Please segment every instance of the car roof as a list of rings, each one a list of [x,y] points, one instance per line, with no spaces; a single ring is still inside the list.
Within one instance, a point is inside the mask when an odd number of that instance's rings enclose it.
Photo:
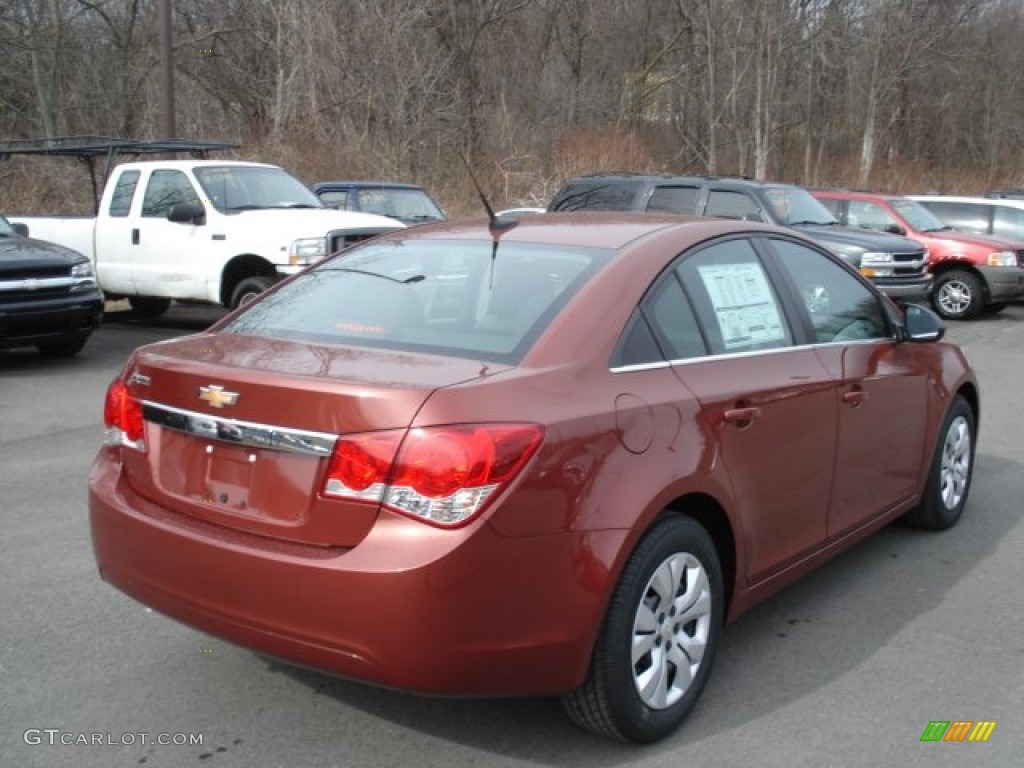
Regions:
[[[1024,200],[1000,198],[989,198],[981,196],[958,196],[936,195],[907,195],[914,200],[933,202],[946,202],[965,203],[979,205],[989,205],[1011,207],[1024,209]]]
[[[349,188],[382,188],[423,190],[423,187],[415,184],[402,182],[382,181],[363,180],[361,181],[332,181],[318,182],[313,185],[314,191],[325,189],[340,187]]]
[[[151,160],[127,162],[118,164],[118,168],[150,167],[159,166],[160,168],[181,170],[210,167],[224,167],[228,166],[246,168],[246,167],[271,169],[276,170],[283,170],[280,166],[264,163],[244,161],[224,160],[207,160],[190,159],[186,160]]]
[[[798,185],[781,182],[768,181],[738,177],[661,174],[647,174],[622,172],[589,174],[575,177],[564,186],[585,181],[592,181],[606,183],[622,183],[635,182],[659,184],[664,183],[718,183],[761,188],[794,188]]]

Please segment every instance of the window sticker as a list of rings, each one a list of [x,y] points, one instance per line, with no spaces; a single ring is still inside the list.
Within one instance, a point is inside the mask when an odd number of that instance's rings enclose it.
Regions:
[[[762,268],[756,263],[705,265],[698,268],[715,312],[726,351],[742,347],[771,344],[785,340],[786,334],[775,302]]]

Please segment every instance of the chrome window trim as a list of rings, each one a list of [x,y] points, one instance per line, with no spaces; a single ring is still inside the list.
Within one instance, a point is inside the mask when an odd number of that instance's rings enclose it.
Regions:
[[[613,367],[609,369],[612,374],[627,373],[716,361],[726,359],[740,359],[755,356],[775,354],[801,350],[845,346],[875,344],[883,342],[896,343],[895,337],[881,337],[879,338],[846,341],[820,342],[809,344],[793,345],[769,349],[748,351],[733,353],[709,354],[695,357]]]
[[[148,401],[143,401],[143,416],[145,420],[171,430],[207,439],[255,448],[261,448],[321,457],[330,456],[339,435],[274,426],[231,419],[172,407]]]

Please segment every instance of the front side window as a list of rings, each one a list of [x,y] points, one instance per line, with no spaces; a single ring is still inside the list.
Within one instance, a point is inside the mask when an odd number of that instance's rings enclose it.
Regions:
[[[143,203],[142,216],[147,217],[166,217],[172,206],[181,203],[200,203],[199,199],[185,174],[179,171],[169,170],[156,170],[151,175],[146,187]]]
[[[848,222],[850,227],[858,227],[876,231],[884,232],[888,227],[899,226],[899,222],[893,217],[881,206],[876,203],[856,200],[850,200],[848,206]]]
[[[844,267],[831,261],[824,255],[807,246],[787,240],[771,239],[770,243],[777,254],[781,265],[795,285],[798,294],[810,318],[816,341],[820,343],[832,343],[887,338],[892,334],[880,303],[875,294]]]
[[[224,330],[235,333],[297,339],[313,342],[441,354],[510,363],[516,363],[574,293],[608,260],[611,252],[604,249],[570,248],[503,242],[494,254],[491,241],[388,241],[354,247],[300,275],[235,318]]]
[[[684,290],[690,298],[709,350],[714,354],[725,354],[779,348],[792,345],[793,339],[779,299],[759,258],[748,240],[733,239],[714,244],[686,257],[676,269]]]

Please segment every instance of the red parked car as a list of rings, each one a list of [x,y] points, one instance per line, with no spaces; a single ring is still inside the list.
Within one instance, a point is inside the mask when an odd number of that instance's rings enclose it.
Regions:
[[[931,299],[934,308],[943,318],[961,320],[971,319],[982,312],[994,313],[1002,310],[1010,300],[1024,298],[1024,242],[953,230],[917,201],[906,197],[841,190],[812,190],[813,194],[845,225],[905,235],[924,244],[929,251],[929,269],[936,276]]]
[[[260,652],[357,679],[418,692],[449,695],[560,695],[577,723],[614,738],[645,743],[666,736],[680,723],[705,687],[723,624],[871,532],[900,517],[928,529],[948,529],[962,515],[970,487],[979,403],[977,381],[960,349],[942,341],[942,321],[921,306],[898,308],[842,261],[791,230],[744,222],[629,214],[554,214],[504,222],[442,223],[391,233],[331,258],[275,287],[202,334],[139,348],[107,392],[106,436],[89,478],[90,519],[99,572],[106,581],[171,617]]]

